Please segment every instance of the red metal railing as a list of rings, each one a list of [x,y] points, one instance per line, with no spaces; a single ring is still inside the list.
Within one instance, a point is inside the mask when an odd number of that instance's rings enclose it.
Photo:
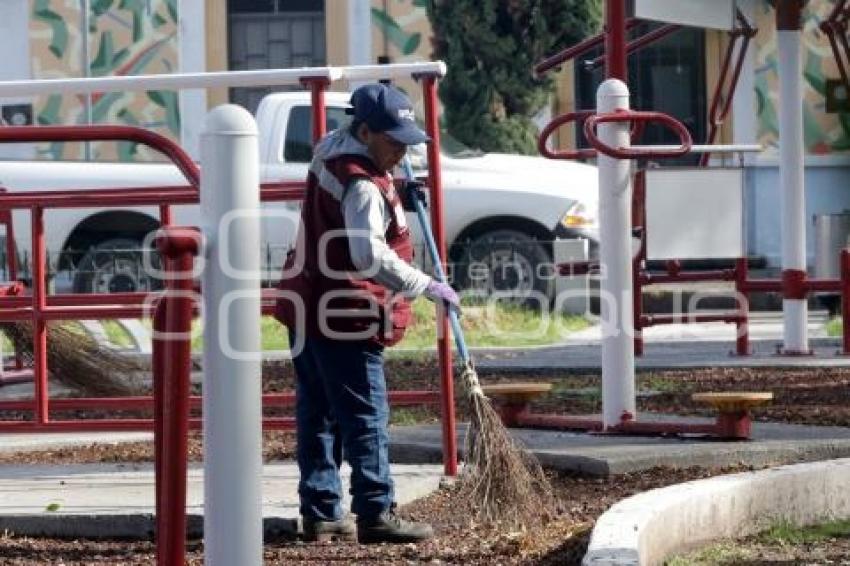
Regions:
[[[0,321],[33,321],[33,377],[36,392],[32,400],[0,402],[0,410],[31,410],[36,417],[30,421],[0,420],[0,431],[17,432],[154,430],[156,458],[157,555],[159,564],[181,564],[184,557],[187,430],[201,428],[201,419],[189,415],[190,410],[200,411],[201,398],[189,396],[190,344],[188,338],[194,306],[187,292],[197,291],[191,279],[173,278],[173,274],[189,272],[197,249],[194,229],[171,228],[171,206],[199,203],[199,169],[176,143],[151,132],[124,126],[65,126],[61,127],[0,127],[0,143],[50,141],[135,141],[163,153],[181,170],[191,186],[118,188],[0,194],[0,222],[14,209],[29,210],[32,216],[33,284],[31,297],[20,295],[19,285],[6,285],[0,299]],[[127,293],[104,295],[47,294],[44,211],[48,209],[133,206],[158,206],[163,229],[156,243],[165,260],[166,289],[152,308],[150,293]],[[48,399],[47,326],[48,321],[150,317],[154,320],[153,397],[84,398]],[[392,391],[388,398],[393,405],[440,404],[442,415],[445,474],[457,474],[457,454],[451,352],[446,317],[442,317],[438,346],[440,361],[440,391]],[[421,75],[426,111],[426,130],[433,141],[428,148],[428,183],[431,193],[432,222],[444,262],[446,257],[442,204],[436,75]],[[153,410],[154,418],[50,419],[50,410],[65,411],[98,408],[116,410]],[[325,133],[324,94],[328,84],[323,78],[304,81],[312,89],[314,142]],[[305,182],[264,184],[261,190],[262,201],[303,199]],[[295,398],[292,393],[263,395],[263,407],[293,406]],[[264,429],[292,429],[296,423],[292,417],[263,417]],[[263,291],[263,314],[274,313],[274,290]],[[7,222],[7,245],[14,251],[14,236]],[[175,333],[184,333],[181,339],[162,339]],[[13,261],[9,273],[16,274]]]
[[[171,227],[162,230],[156,241],[157,248],[162,255],[166,274],[166,291],[157,304],[153,330],[154,337],[153,346],[155,429],[155,476],[157,559],[158,564],[182,564],[185,558],[186,515],[185,510],[188,465],[189,395],[191,364],[191,344],[190,339],[193,310],[193,282],[190,276],[194,259],[200,248],[200,235],[197,230]],[[183,336],[175,339],[161,337]]]
[[[646,269],[646,244],[647,232],[645,206],[646,176],[644,171],[639,171],[635,177],[635,189],[633,195],[633,231],[639,235],[640,245],[634,260],[633,278],[634,296],[635,354],[642,355],[644,348],[642,329],[652,326],[666,324],[724,322],[736,325],[736,354],[742,356],[750,354],[748,326],[749,314],[749,296],[754,293],[787,293],[787,282],[782,279],[749,279],[747,258],[735,258],[735,267],[730,269],[712,270],[694,270],[682,271],[680,262],[676,260],[666,261],[666,273],[653,273]],[[713,281],[733,282],[738,303],[737,311],[696,314],[690,313],[656,314],[648,315],[643,314],[642,289],[646,286],[654,284]],[[805,298],[809,292],[829,292],[840,293],[842,297],[842,309],[850,309],[850,251],[842,249],[840,278],[836,279],[809,279],[804,273],[795,280],[792,289],[795,298]],[[843,319],[843,354],[850,354],[850,316]]]
[[[692,145],[692,140],[689,132],[683,124],[671,116],[658,112],[646,112],[626,110],[619,110],[612,113],[591,115],[585,120],[584,132],[589,144],[598,151],[610,157],[617,159],[664,158],[679,157],[689,152]],[[678,148],[666,150],[661,150],[637,146],[626,148],[615,148],[608,146],[599,139],[596,134],[596,125],[603,123],[615,123],[618,122],[629,122],[634,124],[658,122],[668,127],[678,134],[681,142]]]
[[[542,76],[562,64],[578,57],[601,45],[605,45],[604,54],[590,61],[590,66],[594,67],[604,62],[608,68],[607,76],[625,79],[627,55],[632,54],[680,30],[681,26],[674,24],[665,24],[626,43],[624,35],[644,22],[634,18],[625,19],[624,26],[618,23],[623,21],[622,2],[608,2],[606,10],[616,12],[606,14],[606,22],[614,22],[609,33],[600,33],[541,61],[533,68],[536,76]],[[728,116],[751,40],[758,32],[738,9],[735,14],[738,26],[729,33],[729,39],[720,74],[711,98],[709,116],[709,129],[705,143],[712,145],[721,126]],[[844,47],[845,57],[850,59],[850,46],[847,42],[846,35],[850,10],[845,7],[847,0],[840,0],[829,19],[821,24],[821,28],[829,37],[838,62],[842,62],[837,41]],[[577,111],[556,118],[545,128],[540,137],[545,140],[559,127],[569,122],[585,118],[594,111]],[[554,159],[579,159],[596,157],[590,150],[584,149],[556,152],[557,157],[551,157],[543,144],[538,146],[542,155]],[[839,66],[849,92],[850,87],[845,64]],[[711,155],[705,152],[699,161],[702,166],[706,166]],[[632,138],[637,139],[642,131],[633,131]]]
[[[709,130],[705,144],[713,144],[721,126],[729,115],[743,65],[745,61],[750,42],[755,36],[758,30],[752,26],[740,10],[736,10],[736,18],[739,26],[729,33],[729,40],[718,80],[713,93],[709,116]],[[700,166],[706,166],[709,162],[711,153],[704,153],[700,159]],[[729,72],[732,67],[732,61],[739,39],[741,41],[731,76]]]

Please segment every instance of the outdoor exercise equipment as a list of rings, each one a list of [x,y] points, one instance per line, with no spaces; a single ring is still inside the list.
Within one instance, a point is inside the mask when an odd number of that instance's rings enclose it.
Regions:
[[[593,38],[541,62],[535,69],[539,75],[603,42],[605,46],[606,81],[598,88],[596,111],[578,111],[556,118],[541,133],[539,147],[542,154],[553,159],[598,158],[600,197],[600,264],[605,269],[600,281],[600,297],[602,328],[602,420],[539,414],[534,422],[542,426],[595,429],[611,432],[640,433],[702,432],[699,425],[635,422],[634,362],[635,347],[641,348],[639,329],[648,324],[677,321],[672,316],[668,320],[643,318],[640,307],[640,289],[647,277],[633,256],[634,220],[632,206],[633,191],[630,160],[642,158],[654,160],[679,156],[696,151],[706,153],[754,151],[753,147],[708,145],[695,148],[685,127],[673,118],[657,112],[634,112],[629,109],[629,93],[626,83],[626,32],[638,23],[634,20],[626,20],[625,3],[617,0],[606,0],[604,39]],[[729,92],[734,92],[748,44],[755,32],[732,0],[713,2],[689,0],[674,5],[656,0],[637,0],[635,15],[667,22],[667,26],[684,24],[733,30],[738,22],[738,31],[734,31],[712,107],[710,138],[729,109],[730,101],[718,102],[733,58],[734,44],[739,36],[744,38],[730,81]],[[556,151],[547,148],[547,139],[560,125],[584,119],[584,134],[593,149]],[[631,146],[631,140],[638,133],[640,124],[655,121],[676,132],[680,140],[678,147]],[[801,279],[786,268],[783,287],[786,291],[786,321],[804,311],[795,295],[787,291],[789,284]],[[533,425],[530,413],[513,407],[508,413],[522,426]],[[648,38],[635,40],[641,45],[676,30],[665,26]],[[786,344],[799,344],[803,338],[787,330],[795,325],[786,324]],[[646,251],[646,221],[639,232],[641,236],[638,260]],[[563,266],[558,270],[563,273],[576,272],[574,266]],[[792,49],[794,39],[791,35],[783,49]],[[787,155],[793,161],[792,153],[798,144],[787,144],[792,146]],[[679,271],[670,275],[670,280],[678,280]],[[645,221],[645,206],[640,206],[639,211]],[[739,243],[737,256],[743,255],[743,246]],[[740,314],[728,319],[740,323]],[[787,126],[793,130],[794,122],[790,119]],[[796,257],[791,257],[790,265],[796,265]],[[786,221],[793,222],[789,211]],[[646,196],[642,186],[640,197]],[[585,272],[593,267],[585,265]]]
[[[293,406],[294,393],[259,395],[258,313],[273,314],[276,292],[257,288],[254,256],[241,249],[255,240],[259,201],[301,200],[305,183],[270,183],[259,187],[251,120],[235,109],[217,110],[208,119],[204,153],[205,173],[173,141],[137,127],[113,126],[0,127],[0,143],[109,140],[138,142],[162,153],[184,173],[188,185],[173,187],[122,187],[99,189],[0,193],[0,211],[24,210],[32,214],[33,294],[23,295],[17,282],[2,285],[0,321],[33,320],[35,329],[33,369],[36,396],[31,400],[0,402],[0,410],[33,411],[34,420],[0,420],[0,430],[10,432],[153,430],[155,439],[157,557],[159,565],[182,565],[185,553],[186,432],[201,427],[201,419],[189,413],[203,410],[206,447],[206,562],[210,564],[261,564],[261,520],[259,501],[260,428],[286,429],[295,427],[291,417],[262,417],[258,407]],[[44,215],[47,210],[94,205],[98,207],[158,206],[162,228],[155,243],[164,257],[165,292],[160,293],[48,294],[45,283]],[[311,89],[313,140],[325,134],[324,92],[337,80],[358,81],[412,77],[422,84],[426,130],[433,141],[428,148],[428,182],[431,198],[431,219],[441,259],[446,258],[437,116],[437,81],[446,73],[443,62],[405,64],[107,78],[0,82],[0,96],[232,86],[299,85]],[[154,315],[153,396],[49,399],[47,378],[46,325],[48,321],[147,317]],[[446,317],[439,320],[440,391],[393,391],[388,394],[391,404],[438,404],[442,412],[444,471],[449,477],[458,473],[450,341]],[[204,399],[189,395],[191,321],[200,301],[192,267],[198,254],[207,262],[203,283],[206,329]],[[153,410],[153,418],[54,419],[50,411],[87,410]],[[204,229],[172,227],[171,207],[201,202],[206,211]],[[223,215],[230,232],[221,239],[217,230]],[[222,248],[227,262],[210,269]],[[228,247],[235,242],[240,246],[238,254]],[[7,245],[15,245],[7,232]]]

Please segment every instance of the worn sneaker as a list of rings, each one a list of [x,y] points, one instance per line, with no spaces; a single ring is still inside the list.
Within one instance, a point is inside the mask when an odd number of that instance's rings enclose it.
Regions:
[[[356,541],[356,527],[354,522],[349,516],[336,521],[324,521],[307,517],[303,517],[302,521],[303,533],[304,541],[317,542],[348,541]]]
[[[374,519],[357,520],[357,541],[364,544],[383,543],[414,543],[423,541],[433,537],[434,532],[430,524],[404,520],[397,516],[394,507]]]

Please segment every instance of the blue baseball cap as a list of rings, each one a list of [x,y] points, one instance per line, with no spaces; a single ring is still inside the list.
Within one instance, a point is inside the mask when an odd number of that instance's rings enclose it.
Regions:
[[[366,123],[370,131],[385,133],[400,143],[407,145],[415,145],[431,141],[429,136],[417,126],[412,105],[407,97],[395,87],[379,83],[361,86],[352,93],[350,101],[352,108],[345,110],[348,114],[353,115],[355,120]]]

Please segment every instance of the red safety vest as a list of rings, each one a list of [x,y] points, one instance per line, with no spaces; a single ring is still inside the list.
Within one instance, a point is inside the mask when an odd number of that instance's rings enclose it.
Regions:
[[[340,203],[312,172],[308,174],[306,195],[302,207],[300,228],[295,248],[287,256],[278,290],[284,292],[277,300],[275,317],[289,328],[312,337],[346,340],[369,340],[389,347],[401,340],[412,316],[410,302],[407,298],[393,293],[372,279],[361,278],[351,259],[349,243]],[[378,187],[392,214],[385,236],[387,244],[401,259],[410,263],[414,257],[409,228],[398,222],[397,214],[404,214],[400,199],[390,176],[379,172],[368,158],[355,155],[341,155],[325,161],[325,167],[342,186],[347,188],[354,179],[367,178]]]

